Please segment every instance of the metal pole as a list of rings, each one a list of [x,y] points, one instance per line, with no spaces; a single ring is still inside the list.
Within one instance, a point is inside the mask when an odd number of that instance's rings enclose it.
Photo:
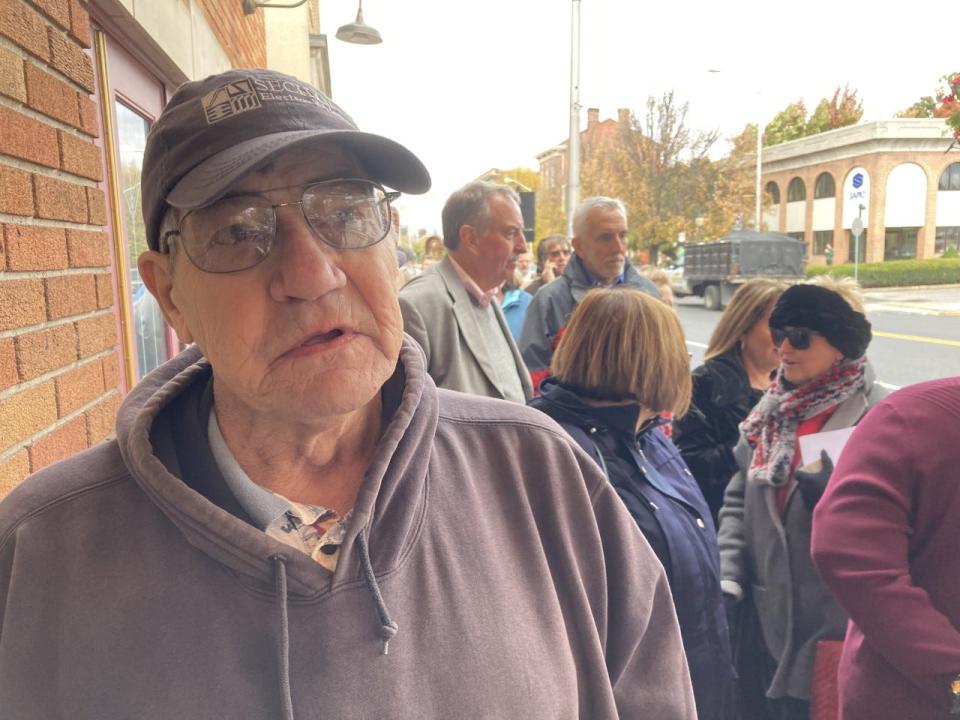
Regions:
[[[858,218],[861,222],[861,231],[855,234],[855,246],[854,269],[854,279],[856,283],[859,283],[858,269],[859,265],[859,257],[860,237],[862,233],[862,212],[865,207],[863,204],[859,204],[858,211]]]
[[[762,131],[763,127],[762,122],[758,120],[757,127],[756,156],[755,199],[755,221],[754,228],[756,232],[761,232],[761,185],[762,163],[761,159],[762,143]]]
[[[573,216],[579,201],[580,149],[580,110],[579,95],[580,53],[579,49],[580,33],[580,0],[573,0],[572,5],[571,32],[571,76],[570,99],[570,124],[568,144],[567,214],[567,233],[571,238],[573,234]]]

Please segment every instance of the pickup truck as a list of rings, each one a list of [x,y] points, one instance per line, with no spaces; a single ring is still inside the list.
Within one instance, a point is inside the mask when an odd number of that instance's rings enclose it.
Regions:
[[[677,296],[693,295],[703,297],[705,307],[710,310],[721,310],[728,302],[739,285],[751,278],[760,277],[796,282],[804,277],[806,257],[806,242],[779,233],[737,230],[715,241],[687,245],[672,275],[672,288]],[[677,271],[682,265],[682,275]]]

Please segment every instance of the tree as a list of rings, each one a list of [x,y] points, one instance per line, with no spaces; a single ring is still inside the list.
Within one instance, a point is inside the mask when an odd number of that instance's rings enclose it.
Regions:
[[[803,137],[807,126],[805,105],[802,99],[788,105],[774,117],[764,130],[763,144],[767,147]]]
[[[928,95],[920,97],[913,105],[895,114],[897,118],[932,118],[937,107],[937,103],[933,96]]]
[[[822,98],[807,122],[806,135],[810,135],[855,124],[860,120],[863,114],[863,101],[857,99],[855,90],[851,92],[848,86],[844,86],[842,93],[839,85],[830,100]]]
[[[636,249],[650,248],[655,252],[672,247],[681,231],[691,234],[695,226],[694,219],[710,201],[714,171],[708,153],[718,138],[717,131],[703,132],[691,130],[686,121],[689,104],[678,100],[671,90],[658,98],[652,96],[647,99],[646,112],[642,121],[632,112],[620,120],[615,134],[602,137],[585,149],[581,175],[582,195],[611,195],[622,198],[627,206],[632,246]]]
[[[756,154],[756,140],[757,126],[749,123],[739,135],[731,139],[732,148],[728,155],[714,163],[714,173],[710,200],[703,211],[703,227],[698,229],[695,239],[707,239],[720,237],[731,231],[738,216],[744,218],[744,226],[750,226],[754,217],[755,202]]]
[[[958,92],[960,92],[960,73],[949,73],[940,79],[934,95],[923,96],[907,109],[897,113],[897,117],[912,118],[945,118],[950,119],[955,113],[960,112],[960,101],[958,101]],[[960,118],[956,122],[960,126]]]
[[[771,146],[784,142],[855,124],[863,117],[863,102],[857,98],[857,91],[846,86],[842,89],[838,86],[830,99],[825,97],[819,101],[812,114],[807,118],[805,103],[801,100],[791,103],[778,113],[764,129],[764,146]]]

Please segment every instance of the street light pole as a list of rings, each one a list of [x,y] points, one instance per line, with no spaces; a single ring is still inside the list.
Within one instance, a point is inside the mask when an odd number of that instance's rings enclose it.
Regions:
[[[758,120],[757,125],[755,187],[755,223],[754,228],[756,232],[761,232],[761,187],[762,165],[761,157],[762,145],[762,123]]]
[[[571,37],[571,77],[570,100],[570,124],[568,144],[567,212],[567,233],[569,238],[573,236],[573,216],[579,201],[580,151],[580,131],[579,127],[580,111],[579,93],[580,57],[579,47],[580,35],[580,0],[572,0]]]

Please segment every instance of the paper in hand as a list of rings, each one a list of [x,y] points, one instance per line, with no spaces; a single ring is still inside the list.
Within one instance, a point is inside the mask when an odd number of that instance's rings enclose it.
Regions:
[[[821,450],[826,450],[835,466],[846,443],[855,428],[851,426],[846,428],[807,435],[799,437],[802,464],[806,466],[815,462],[819,463]]]

